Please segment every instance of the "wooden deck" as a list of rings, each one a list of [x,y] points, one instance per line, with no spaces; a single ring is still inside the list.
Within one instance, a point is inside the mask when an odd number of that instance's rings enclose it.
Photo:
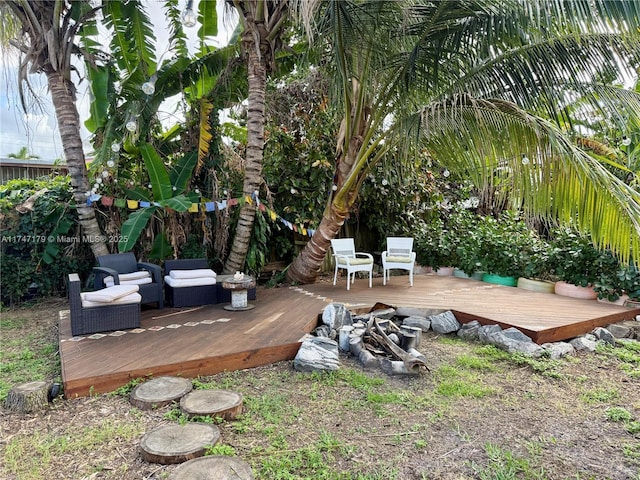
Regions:
[[[331,302],[344,303],[355,309],[367,309],[379,302],[392,306],[452,310],[460,321],[465,322],[476,319],[483,324],[500,324],[503,328],[514,326],[539,343],[565,340],[590,331],[595,327],[634,318],[640,311],[594,301],[578,300],[458,278],[432,275],[416,275],[413,288],[408,285],[408,276],[395,276],[383,287],[381,277],[374,278],[371,290],[366,280],[358,279],[347,293],[344,276],[336,286],[324,283],[279,289],[258,289],[255,309],[241,312],[228,311],[219,305],[180,309],[144,310],[140,329],[78,337],[71,337],[68,311],[60,311],[60,350],[64,391],[67,398],[112,391],[134,379],[147,376],[172,375],[194,377],[254,367],[294,358],[303,337],[317,325],[318,317],[325,305]]]

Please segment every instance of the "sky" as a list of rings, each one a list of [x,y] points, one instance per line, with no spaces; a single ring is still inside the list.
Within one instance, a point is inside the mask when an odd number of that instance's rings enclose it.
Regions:
[[[44,75],[30,75],[30,82],[40,101],[39,105],[28,105],[29,114],[25,114],[20,103],[17,82],[17,72],[18,58],[14,52],[0,50],[0,157],[19,152],[21,148],[27,147],[29,154],[37,155],[40,159],[53,161],[64,156],[50,95],[46,86],[46,79]],[[159,0],[148,0],[148,13],[153,23],[156,36],[158,57],[167,50],[168,34],[161,4]],[[86,81],[79,81],[78,75],[73,75],[73,79],[78,89],[77,103],[82,125],[89,116],[89,98]],[[220,33],[218,40],[219,44],[226,44],[231,34],[230,29],[225,29],[222,20],[224,13],[220,12],[221,2],[218,6],[218,14]],[[90,141],[91,134],[82,126],[81,134],[85,147],[85,156],[91,153]],[[189,46],[195,48],[196,43],[195,39],[198,26],[184,29],[189,38]],[[196,10],[198,1],[194,1],[194,10]],[[186,0],[181,0],[181,4],[186,4]]]

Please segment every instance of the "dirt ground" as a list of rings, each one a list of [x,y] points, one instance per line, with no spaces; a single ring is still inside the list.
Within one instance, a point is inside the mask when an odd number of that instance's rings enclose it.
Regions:
[[[391,377],[379,372],[363,372],[358,363],[345,356],[342,361],[343,374],[330,376],[297,373],[289,362],[201,379],[201,383],[238,390],[246,397],[245,420],[220,424],[221,440],[252,466],[256,478],[270,480],[279,478],[392,479],[604,479],[619,480],[640,479],[640,434],[629,428],[640,420],[640,376],[636,357],[624,361],[609,352],[582,354],[554,363],[535,365],[481,355],[482,345],[428,334],[421,345],[432,371],[418,377]],[[147,412],[132,407],[126,394],[98,396],[68,400],[58,397],[43,413],[21,414],[0,410],[0,479],[48,478],[69,479],[165,479],[176,466],[145,463],[139,453],[139,442],[144,433],[158,426],[174,422],[172,405]],[[20,335],[56,339],[58,304],[46,304],[29,310],[30,321],[21,327]],[[629,412],[628,421],[614,421],[606,414],[613,407]],[[321,453],[321,466],[311,468],[312,457],[302,455],[309,446]],[[452,394],[443,387],[456,382],[468,389]],[[359,374],[378,382],[357,384]],[[296,459],[306,462],[307,466],[296,465]]]

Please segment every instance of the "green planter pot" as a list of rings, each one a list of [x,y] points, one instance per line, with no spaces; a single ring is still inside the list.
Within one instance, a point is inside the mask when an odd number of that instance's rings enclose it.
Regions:
[[[481,279],[485,282],[499,285],[515,287],[517,285],[517,281],[516,277],[508,276],[502,276],[488,273],[484,273]]]

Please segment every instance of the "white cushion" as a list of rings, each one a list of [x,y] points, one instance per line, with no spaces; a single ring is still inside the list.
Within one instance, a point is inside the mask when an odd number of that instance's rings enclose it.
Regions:
[[[140,285],[152,283],[152,278],[148,276],[142,278],[127,280],[123,280],[121,275],[119,275],[120,281],[120,285]],[[104,278],[104,282],[105,286],[109,287],[114,286],[114,281],[113,277],[109,276]]]
[[[366,258],[349,258],[349,265],[364,265],[373,263],[372,259]],[[338,263],[341,264],[346,265],[347,263],[346,259],[341,257],[338,257]]]
[[[387,263],[412,263],[411,257],[409,256],[388,256],[384,258]]]
[[[139,288],[137,285],[118,285],[99,290],[97,291],[81,293],[82,299],[94,302],[98,302],[109,303],[133,293],[138,292]]]
[[[399,257],[399,256],[410,257],[411,255],[411,250],[409,249],[394,248],[390,248],[388,251],[388,256]]]
[[[120,305],[140,303],[142,298],[139,293],[132,293],[123,297],[118,298],[110,302],[101,302],[91,301],[86,299],[86,293],[94,293],[92,292],[87,292],[85,293],[81,293],[82,307],[86,308],[97,307],[103,307],[107,306]]]
[[[216,272],[210,269],[195,269],[191,270],[171,270],[169,274],[171,278],[178,279],[187,279],[207,277],[216,277]]]
[[[119,274],[119,277],[121,281],[126,280],[133,280],[140,279],[148,277],[150,277],[150,272],[146,270],[142,270],[138,271],[129,273]]]
[[[216,285],[216,277],[187,278],[183,279],[172,278],[171,276],[165,276],[164,279],[166,284],[174,288],[190,287],[208,285]]]

